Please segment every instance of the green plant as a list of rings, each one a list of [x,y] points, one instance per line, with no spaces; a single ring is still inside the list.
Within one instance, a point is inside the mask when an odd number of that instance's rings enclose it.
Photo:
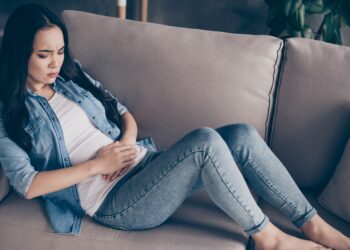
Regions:
[[[269,6],[269,10],[267,24],[270,29],[270,34],[274,36],[285,37],[304,37],[319,40],[321,39],[327,42],[338,44],[342,44],[342,40],[341,29],[342,25],[346,25],[350,26],[350,0],[264,0]],[[317,30],[313,30],[307,23],[307,18],[313,15],[318,15],[324,18],[322,22]]]

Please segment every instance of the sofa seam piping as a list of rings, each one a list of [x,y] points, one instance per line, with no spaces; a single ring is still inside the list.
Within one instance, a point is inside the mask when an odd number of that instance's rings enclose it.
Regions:
[[[277,54],[273,67],[273,74],[272,83],[269,92],[268,97],[269,95],[269,99],[267,111],[267,116],[265,122],[265,140],[268,141],[269,139],[269,126],[273,113],[272,114],[273,109],[274,95],[272,94],[274,89],[277,87],[277,78],[278,70],[276,74],[276,67],[277,63],[279,60],[279,56],[281,48],[283,48],[283,41],[281,41],[279,47],[276,52],[277,52]],[[282,56],[281,59],[282,61]]]
[[[271,114],[270,125],[268,131],[268,136],[267,141],[268,145],[272,150],[273,137],[276,120],[276,118],[278,111],[278,107],[280,90],[282,85],[282,78],[284,71],[285,64],[287,60],[287,56],[288,40],[284,38],[283,43],[283,47],[282,52],[281,61],[278,68],[278,73],[276,81],[276,87],[273,99],[274,100],[274,104],[272,108]]]

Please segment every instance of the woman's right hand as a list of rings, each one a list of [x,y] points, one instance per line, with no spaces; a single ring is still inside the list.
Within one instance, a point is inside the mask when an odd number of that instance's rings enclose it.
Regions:
[[[113,173],[118,170],[122,170],[124,168],[133,164],[136,158],[136,150],[135,145],[129,144],[131,145],[119,144],[118,142],[114,142],[100,149],[97,154],[95,158],[96,166],[97,170],[96,174],[109,174]]]

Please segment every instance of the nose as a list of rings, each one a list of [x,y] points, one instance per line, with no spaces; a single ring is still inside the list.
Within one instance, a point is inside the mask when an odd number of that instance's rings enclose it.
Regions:
[[[54,54],[53,56],[52,54],[52,58],[49,66],[51,67],[49,68],[54,68],[58,67],[59,63],[58,62],[58,56]]]

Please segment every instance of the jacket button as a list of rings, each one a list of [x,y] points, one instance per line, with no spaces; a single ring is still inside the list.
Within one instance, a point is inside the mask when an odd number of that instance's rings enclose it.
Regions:
[[[111,134],[111,131],[108,131],[108,134]]]
[[[81,103],[81,100],[79,100],[78,103]]]
[[[94,115],[92,118],[93,119],[95,119]]]

